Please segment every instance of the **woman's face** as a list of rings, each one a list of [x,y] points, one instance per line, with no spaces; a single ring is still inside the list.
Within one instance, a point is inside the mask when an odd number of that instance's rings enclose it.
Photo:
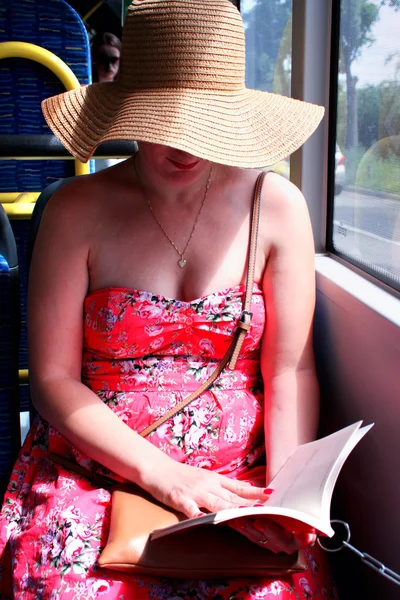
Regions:
[[[103,44],[97,50],[95,58],[95,66],[97,73],[97,78],[98,82],[109,82],[114,81],[118,73],[120,57],[120,50],[117,48],[108,44]]]
[[[145,164],[146,169],[154,170],[158,174],[172,182],[182,182],[189,183],[196,180],[200,176],[209,169],[210,162],[199,158],[191,154],[168,146],[146,142],[138,142],[140,162]]]

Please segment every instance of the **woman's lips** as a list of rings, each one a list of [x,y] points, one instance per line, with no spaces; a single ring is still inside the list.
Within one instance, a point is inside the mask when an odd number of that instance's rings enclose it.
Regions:
[[[188,171],[194,168],[199,162],[199,160],[195,160],[194,162],[188,163],[181,163],[169,158],[169,161],[177,168],[181,170]]]

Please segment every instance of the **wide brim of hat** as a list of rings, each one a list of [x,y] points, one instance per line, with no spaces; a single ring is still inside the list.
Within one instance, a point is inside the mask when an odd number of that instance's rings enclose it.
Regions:
[[[168,88],[131,91],[123,88],[117,82],[92,84],[46,99],[42,104],[43,113],[50,128],[72,155],[85,163],[89,160],[97,146],[105,141],[118,140],[143,141],[165,145],[185,151],[197,157],[230,166],[248,168],[263,168],[274,164],[285,158],[301,146],[314,131],[323,117],[323,107],[275,94],[243,88],[234,92]]]

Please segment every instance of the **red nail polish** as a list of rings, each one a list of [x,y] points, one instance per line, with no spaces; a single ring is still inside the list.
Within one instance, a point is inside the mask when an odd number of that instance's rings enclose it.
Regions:
[[[263,491],[263,493],[267,495],[272,494],[275,490],[271,488],[265,488]]]
[[[200,512],[196,514],[195,517],[195,518],[205,516],[205,513],[204,512]]]
[[[264,504],[257,503],[252,506],[256,507],[264,507]]]
[[[304,532],[298,532],[300,533],[294,535],[297,539],[298,543],[306,545],[310,545],[308,544],[312,543],[312,534]]]

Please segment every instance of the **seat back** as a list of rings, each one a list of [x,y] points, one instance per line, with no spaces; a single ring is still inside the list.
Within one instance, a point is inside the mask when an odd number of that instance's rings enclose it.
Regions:
[[[74,177],[69,177],[57,181],[46,187],[41,193],[36,201],[30,222],[30,229],[27,250],[27,267],[29,272],[33,249],[43,213],[48,201],[49,201],[53,194],[67,183],[76,178]]]
[[[20,312],[19,273],[16,244],[8,218],[4,210],[0,204],[0,499],[2,498],[15,460],[21,443],[20,435],[18,377],[18,355],[20,324]]]
[[[2,0],[0,14],[0,42],[19,41],[37,45],[53,53],[72,69],[81,85],[91,83],[91,71],[90,48],[87,32],[79,15],[63,0]],[[60,93],[66,90],[56,75],[37,62],[20,58],[6,58],[1,61],[0,104],[0,134],[52,134],[46,123],[41,110],[41,100]],[[51,160],[19,161],[2,161],[0,173],[0,191],[9,192],[39,192],[55,180],[75,174],[73,161]]]

